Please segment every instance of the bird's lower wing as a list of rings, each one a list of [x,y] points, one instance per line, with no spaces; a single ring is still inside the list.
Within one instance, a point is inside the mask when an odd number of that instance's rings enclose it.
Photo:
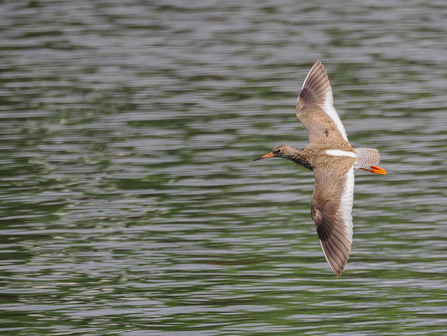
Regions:
[[[312,200],[312,217],[315,222],[321,246],[325,257],[332,271],[337,277],[341,275],[347,262],[351,248],[353,231],[352,214],[354,186],[354,168],[351,161],[344,168],[328,170],[315,169],[315,188]]]

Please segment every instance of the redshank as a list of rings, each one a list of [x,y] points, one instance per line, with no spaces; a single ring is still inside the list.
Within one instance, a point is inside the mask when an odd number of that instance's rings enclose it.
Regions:
[[[275,148],[269,153],[256,160],[274,157],[284,158],[313,171],[315,178],[315,186],[312,198],[311,216],[315,223],[319,240],[325,257],[336,278],[341,275],[349,258],[352,242],[353,229],[352,216],[354,185],[354,169],[361,169],[378,174],[387,174],[385,170],[377,166],[381,160],[378,150],[373,148],[353,148],[348,141],[345,129],[333,105],[332,91],[328,77],[321,62],[317,61],[313,66],[304,81],[296,106],[296,113],[297,117],[307,129],[309,134],[309,144],[304,148],[299,150],[287,145],[281,145]]]

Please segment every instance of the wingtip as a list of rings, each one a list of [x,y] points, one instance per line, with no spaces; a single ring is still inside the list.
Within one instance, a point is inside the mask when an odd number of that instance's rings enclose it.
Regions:
[[[319,238],[320,245],[322,249],[322,251],[328,265],[335,276],[337,279],[341,276],[345,269],[345,267],[349,258],[349,254],[346,260],[341,260],[337,263],[335,259],[337,258],[336,254],[328,255],[322,240],[320,239]]]
[[[332,271],[336,278],[339,278],[342,274],[344,271],[344,266],[340,267],[342,268],[338,267],[337,266],[339,265],[334,266],[336,265],[331,265],[328,260],[327,260],[330,267]]]
[[[345,269],[334,270],[333,268],[332,270],[336,278],[339,278],[342,274],[344,270]]]
[[[344,266],[343,268],[336,268],[338,269],[334,268],[328,261],[328,263],[332,271],[336,278],[339,278],[342,274],[344,270]]]
[[[323,63],[319,60],[317,60],[312,67],[311,70],[317,67],[322,67],[324,70],[324,66]]]
[[[301,101],[301,105],[312,104],[312,103],[321,105],[325,105],[324,104],[326,100],[326,95],[328,88],[330,91],[330,84],[329,79],[326,72],[323,64],[318,60],[312,67],[309,71],[305,79],[301,88],[301,91],[297,99],[297,103]]]

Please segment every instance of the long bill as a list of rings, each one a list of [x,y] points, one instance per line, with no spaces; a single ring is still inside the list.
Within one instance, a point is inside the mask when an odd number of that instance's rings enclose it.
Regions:
[[[263,159],[270,158],[274,156],[273,152],[271,152],[259,158],[252,160],[255,161]]]

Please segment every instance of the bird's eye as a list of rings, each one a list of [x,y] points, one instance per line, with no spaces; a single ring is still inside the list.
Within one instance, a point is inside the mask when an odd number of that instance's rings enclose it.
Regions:
[[[282,152],[282,150],[280,149],[276,149],[275,148],[274,153],[278,154]]]

